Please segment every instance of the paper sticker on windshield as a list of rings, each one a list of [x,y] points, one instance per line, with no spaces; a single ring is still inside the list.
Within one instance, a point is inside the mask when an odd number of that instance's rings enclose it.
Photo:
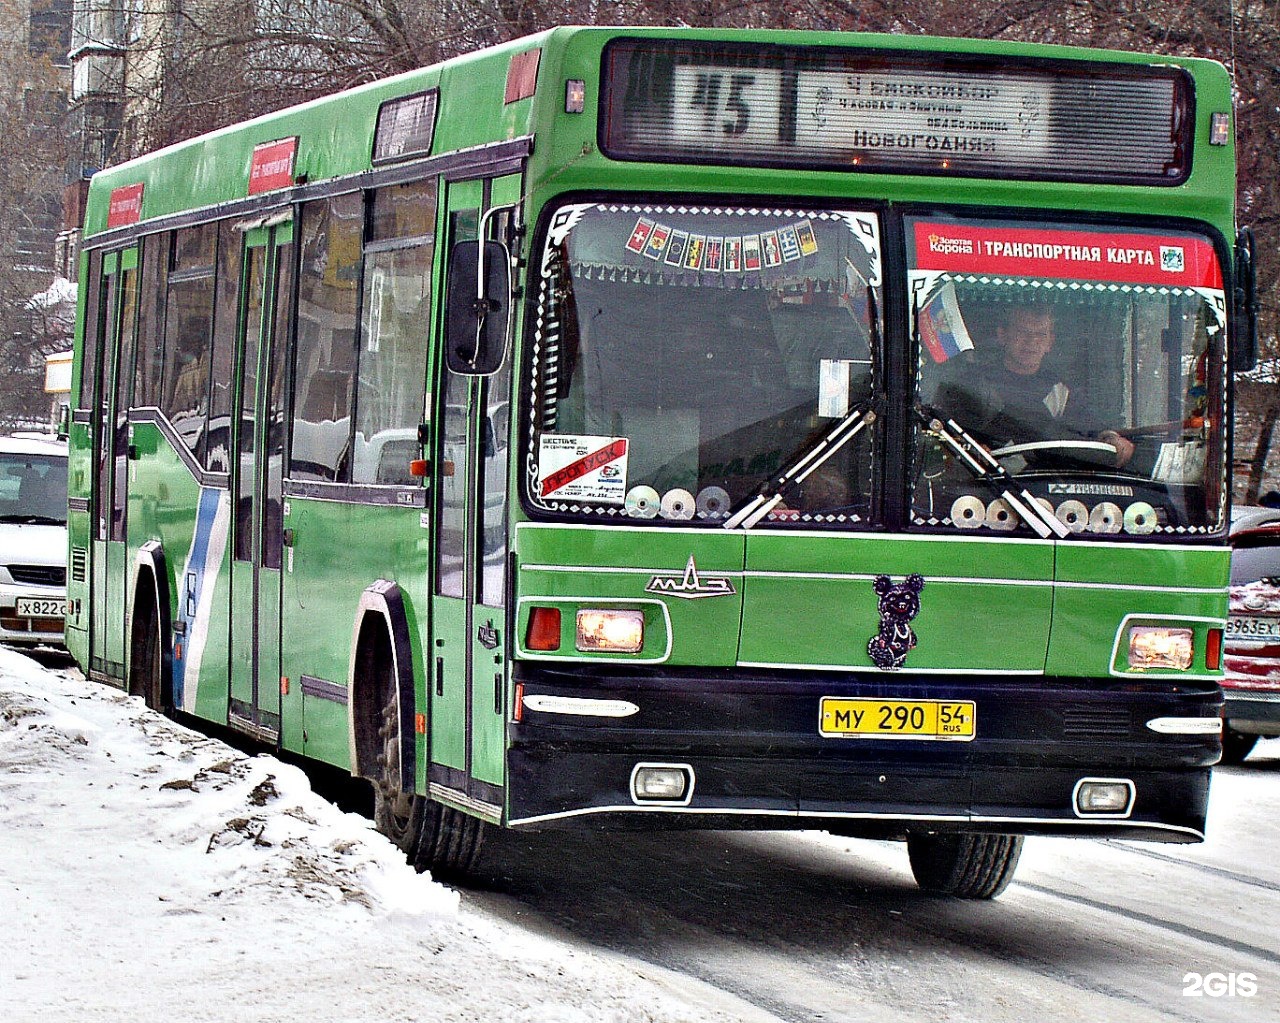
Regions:
[[[673,231],[670,240],[664,262],[669,265],[680,267],[684,258],[690,235],[685,231]]]
[[[818,251],[818,244],[811,221],[803,220],[796,225],[796,230],[798,241],[802,255],[807,256],[815,255]]]
[[[722,266],[725,239],[721,237],[708,237],[706,244],[706,254],[704,268],[708,273],[720,273]]]
[[[644,248],[644,255],[648,258],[655,260],[660,259],[671,235],[671,227],[658,223],[651,229],[648,241]]]
[[[655,222],[640,216],[625,248],[637,254],[643,253],[655,226]]]
[[[849,401],[852,360],[821,359],[819,374],[818,415],[825,418],[839,418],[848,414],[850,407]]]
[[[625,438],[544,434],[539,439],[539,495],[544,498],[553,497],[563,500],[622,504],[625,498],[629,441]]]

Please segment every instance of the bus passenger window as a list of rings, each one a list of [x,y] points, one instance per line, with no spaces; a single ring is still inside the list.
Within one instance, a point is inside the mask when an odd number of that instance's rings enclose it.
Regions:
[[[353,483],[418,486],[422,482],[408,474],[409,462],[418,455],[417,425],[423,420],[427,334],[430,317],[430,282],[436,213],[435,188],[429,181],[381,189],[373,195],[369,239],[365,247],[353,459]]]
[[[215,303],[211,367],[211,388],[205,458],[209,471],[228,473],[231,468],[231,419],[236,341],[235,335],[238,317],[242,252],[242,234],[235,229],[231,220],[220,224],[217,256],[218,286]]]
[[[160,390],[160,408],[197,459],[203,460],[210,371],[209,354],[213,315],[214,285],[214,260],[217,232],[216,224],[205,224],[175,232],[167,298],[163,372]]]
[[[296,361],[294,379],[293,424],[288,474],[295,479],[347,482],[350,477],[350,426],[356,359],[357,296],[360,272],[363,213],[362,197],[356,193],[305,203],[301,217],[301,256],[298,291]]]
[[[134,375],[135,379],[132,403],[133,407],[153,407],[159,405],[161,377],[163,369],[164,312],[171,239],[169,232],[145,237],[142,248],[142,278],[138,322],[138,344]]]

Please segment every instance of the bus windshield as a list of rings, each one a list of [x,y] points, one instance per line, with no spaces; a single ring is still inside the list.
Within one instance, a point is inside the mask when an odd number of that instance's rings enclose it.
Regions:
[[[1193,235],[932,218],[908,223],[908,240],[915,257],[909,273],[911,316],[918,346],[917,449],[913,510],[916,524],[1005,529],[1022,527],[997,495],[976,485],[979,473],[955,447],[958,436],[976,442],[1034,493],[1070,532],[1139,533],[1217,526],[1224,463],[1219,422],[1223,403],[1225,319],[1221,270],[1210,241]]]
[[[877,217],[849,211],[591,204],[562,207],[554,216],[542,257],[537,334],[533,347],[535,424],[528,453],[531,502],[540,509],[574,515],[719,522],[874,395],[877,384],[872,345],[881,272]],[[862,430],[829,455],[826,472],[788,490],[764,521],[860,522],[869,515],[873,430]]]

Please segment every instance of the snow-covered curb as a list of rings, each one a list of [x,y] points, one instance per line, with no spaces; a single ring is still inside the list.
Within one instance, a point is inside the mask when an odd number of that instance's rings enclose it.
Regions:
[[[49,1018],[82,1021],[230,1021],[502,1020],[506,1023],[720,1023],[759,1015],[731,1000],[555,941],[461,906],[457,891],[418,875],[364,817],[344,813],[315,794],[303,772],[270,756],[251,757],[149,711],[136,699],[0,648],[0,1015],[6,1023]]]

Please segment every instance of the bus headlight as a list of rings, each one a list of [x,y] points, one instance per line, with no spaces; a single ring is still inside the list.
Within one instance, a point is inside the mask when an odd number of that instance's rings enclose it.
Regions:
[[[576,618],[576,649],[585,652],[614,652],[631,653],[639,651],[643,647],[644,627],[643,611],[615,609],[579,609]]]
[[[1191,629],[1162,627],[1141,626],[1130,629],[1128,663],[1130,669],[1145,669],[1160,668],[1184,670],[1190,667],[1193,657],[1193,633]]]

